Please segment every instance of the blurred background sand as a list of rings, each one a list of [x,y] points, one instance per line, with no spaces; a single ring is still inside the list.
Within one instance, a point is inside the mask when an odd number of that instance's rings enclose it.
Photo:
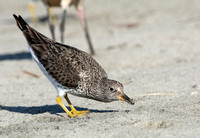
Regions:
[[[135,99],[136,103],[134,106],[121,102],[103,103],[78,97],[70,96],[72,102],[79,110],[88,109],[94,112],[84,116],[69,119],[66,114],[56,102],[56,91],[47,79],[41,72],[35,62],[31,60],[25,39],[16,25],[12,15],[14,13],[23,17],[31,26],[45,35],[51,37],[49,30],[47,21],[37,24],[33,24],[30,18],[30,14],[27,7],[29,1],[25,0],[16,1],[12,0],[0,0],[0,77],[0,137],[200,137],[200,92],[199,92],[200,80],[200,1],[196,0],[177,0],[171,1],[151,0],[85,0],[85,8],[90,33],[93,44],[97,53],[94,57],[102,66],[108,74],[109,78],[118,80],[124,84],[126,94]],[[75,10],[72,6],[68,11],[66,22],[65,43],[73,46],[88,52],[88,47],[80,24]],[[46,9],[42,3],[38,2],[36,6],[38,18],[42,18],[46,16]],[[61,9],[57,8],[54,11],[58,18],[56,25],[57,40],[61,40],[58,29],[59,25]],[[37,75],[36,78],[25,72],[30,72]]]

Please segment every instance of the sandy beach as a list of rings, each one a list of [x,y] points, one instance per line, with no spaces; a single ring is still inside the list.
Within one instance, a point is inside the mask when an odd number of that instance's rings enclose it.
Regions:
[[[0,3],[0,116],[0,138],[42,137],[56,137],[60,138],[67,137],[144,137],[189,137],[196,138],[200,137],[200,1],[196,0],[173,0],[175,1],[147,0],[85,0],[84,5],[91,37],[96,53],[94,57],[105,70],[110,78],[120,81],[124,86],[126,94],[135,100],[135,106],[122,101],[118,101],[110,103],[105,103],[83,98],[72,96],[69,97],[74,106],[79,110],[90,110],[92,113],[79,117],[69,118],[62,108],[57,104],[56,99],[57,94],[55,89],[41,71],[37,65],[32,59],[29,53],[26,41],[23,35],[16,25],[12,14],[20,15],[34,28],[46,36],[51,37],[47,21],[44,20],[38,24],[32,23],[28,9],[28,0],[22,0],[18,1],[10,0],[1,0]],[[73,7],[69,7],[66,23],[66,30],[64,35],[66,44],[76,47],[84,51],[89,52],[86,40],[75,10]],[[62,10],[57,7],[54,11],[57,17],[56,28],[56,40],[60,42],[59,26]],[[37,2],[36,8],[39,19],[45,19],[46,15],[46,10],[42,2]],[[67,103],[64,104],[68,107]]]

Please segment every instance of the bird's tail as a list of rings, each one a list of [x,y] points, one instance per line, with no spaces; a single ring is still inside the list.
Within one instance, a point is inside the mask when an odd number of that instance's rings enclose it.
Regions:
[[[18,27],[23,33],[29,45],[36,44],[46,44],[52,42],[52,40],[50,39],[38,32],[34,29],[29,26],[19,14],[18,18],[14,13],[13,15],[16,21],[16,23]]]
[[[21,31],[28,30],[27,25],[28,27],[28,25],[20,15],[17,17],[14,13],[13,15],[16,21],[17,26],[18,26]]]

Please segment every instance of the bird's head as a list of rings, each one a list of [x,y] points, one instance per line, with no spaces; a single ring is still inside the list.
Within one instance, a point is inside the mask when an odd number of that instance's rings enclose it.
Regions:
[[[103,98],[105,102],[109,102],[119,100],[125,101],[130,104],[134,104],[134,103],[133,99],[131,99],[125,94],[123,89],[124,89],[122,84],[119,82],[114,80],[106,79],[108,78],[103,78],[101,84],[101,92],[102,98]]]

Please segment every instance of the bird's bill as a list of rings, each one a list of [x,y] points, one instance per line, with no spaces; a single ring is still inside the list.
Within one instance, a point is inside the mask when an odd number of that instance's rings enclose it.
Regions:
[[[130,104],[135,104],[132,98],[131,100],[127,95],[123,94],[124,95],[118,96],[120,100],[125,101]]]

